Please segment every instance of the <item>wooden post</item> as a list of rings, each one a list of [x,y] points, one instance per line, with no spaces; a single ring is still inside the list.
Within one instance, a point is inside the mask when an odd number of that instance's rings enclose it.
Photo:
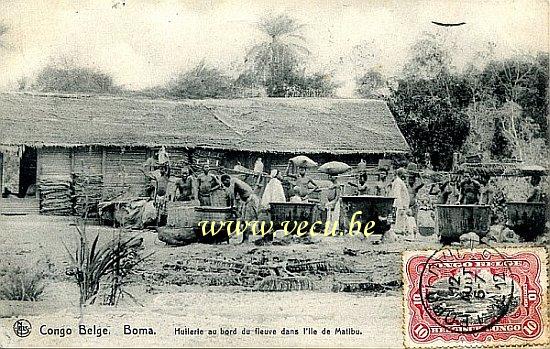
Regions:
[[[106,151],[105,147],[102,147],[101,169],[102,180],[103,186],[102,194],[102,198],[105,198],[105,187],[106,179],[105,181],[106,167]]]
[[[75,160],[74,151],[74,147],[71,147],[70,150],[70,159],[71,165],[70,163],[70,168],[71,176],[74,171],[75,167]]]
[[[36,170],[37,174],[36,179],[36,198],[39,199],[40,197],[39,188],[40,188],[39,184],[42,174],[42,164],[41,153],[43,148],[37,148],[37,159]]]
[[[0,194],[3,193],[3,153],[0,152]],[[1,195],[0,197],[1,199]]]

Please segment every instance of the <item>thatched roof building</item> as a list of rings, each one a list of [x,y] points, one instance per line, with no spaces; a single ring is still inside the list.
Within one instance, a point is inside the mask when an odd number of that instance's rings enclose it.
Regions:
[[[145,147],[165,146],[276,153],[381,154],[406,153],[409,148],[386,104],[382,101],[353,99],[283,98],[260,98],[225,100],[187,100],[183,101],[140,99],[108,96],[88,96],[9,94],[0,94],[0,145],[26,145],[35,147],[52,146],[72,147],[86,145]]]
[[[262,157],[267,170],[285,167],[292,154],[307,154],[319,162],[334,160],[345,161],[352,165],[364,159],[373,166],[380,158],[404,155],[409,152],[409,148],[386,104],[381,101],[363,100],[299,98],[286,99],[262,98],[223,100],[187,100],[181,101],[108,96],[64,95],[15,93],[0,95],[0,188],[22,196],[29,195],[29,188],[38,187],[39,192],[47,186],[56,188],[78,180],[89,177],[98,183],[92,189],[101,188],[99,195],[104,198],[132,190],[140,192],[148,182],[142,172],[144,162],[163,146],[168,149],[175,168],[191,165],[197,168],[206,163],[231,168],[238,162],[250,169],[257,157]],[[67,202],[66,194],[61,199],[57,197],[52,202]],[[47,212],[41,197],[41,210]],[[63,207],[59,212],[67,212],[71,208]]]

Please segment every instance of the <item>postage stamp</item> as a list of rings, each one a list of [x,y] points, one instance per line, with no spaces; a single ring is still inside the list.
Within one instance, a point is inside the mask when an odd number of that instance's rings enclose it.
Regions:
[[[447,247],[434,251],[407,251],[403,253],[404,306],[404,346],[410,348],[529,346],[543,346],[549,343],[548,294],[548,251],[542,247],[503,247],[495,248],[488,245],[483,245],[472,249],[457,249]]]

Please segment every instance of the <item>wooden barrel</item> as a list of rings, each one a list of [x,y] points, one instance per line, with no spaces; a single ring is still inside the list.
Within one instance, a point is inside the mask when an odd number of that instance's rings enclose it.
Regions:
[[[538,236],[544,234],[545,224],[545,216],[546,204],[539,202],[507,202],[507,223],[514,232],[520,236],[526,241],[533,241]]]
[[[270,218],[273,223],[274,230],[282,229],[281,223],[285,221],[295,221],[299,222],[306,221],[312,223],[318,220],[318,212],[315,203],[270,203]]]
[[[359,195],[357,196],[342,196],[341,226],[345,229],[349,229],[349,224],[355,212],[362,211],[361,215],[356,216],[356,221],[361,222],[362,230],[369,221],[375,221],[374,233],[381,234],[388,230],[389,226],[380,221],[379,217],[390,217],[393,213],[393,206],[394,198],[390,197],[367,195]]]
[[[485,236],[488,232],[490,227],[490,217],[491,213],[490,206],[486,205],[436,205],[436,223],[437,231],[440,235],[442,242],[446,243],[458,241],[460,236],[465,233],[472,232],[476,233],[481,237]]]
[[[196,217],[195,206],[192,202],[178,201],[174,202],[167,202],[167,226],[170,227],[180,228],[187,227],[193,227],[196,222]]]
[[[209,234],[205,236],[202,230],[202,226],[198,223],[202,221],[213,222],[229,222],[235,220],[235,213],[233,208],[229,207],[201,206],[197,206],[195,209],[195,219],[194,228],[198,238],[199,242],[206,243],[215,243],[229,240],[229,235],[227,230],[223,229],[213,236]]]
[[[209,206],[197,206],[193,209],[195,209],[195,223],[202,221],[209,221],[218,220],[216,221],[234,219],[234,211],[231,207],[223,206],[225,207]]]

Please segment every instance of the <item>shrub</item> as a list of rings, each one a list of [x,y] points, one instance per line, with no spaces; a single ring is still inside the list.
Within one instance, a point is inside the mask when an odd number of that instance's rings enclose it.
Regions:
[[[38,268],[26,268],[18,266],[10,266],[1,270],[0,271],[0,299],[22,301],[35,301],[39,299],[44,291],[46,274],[45,271]]]

